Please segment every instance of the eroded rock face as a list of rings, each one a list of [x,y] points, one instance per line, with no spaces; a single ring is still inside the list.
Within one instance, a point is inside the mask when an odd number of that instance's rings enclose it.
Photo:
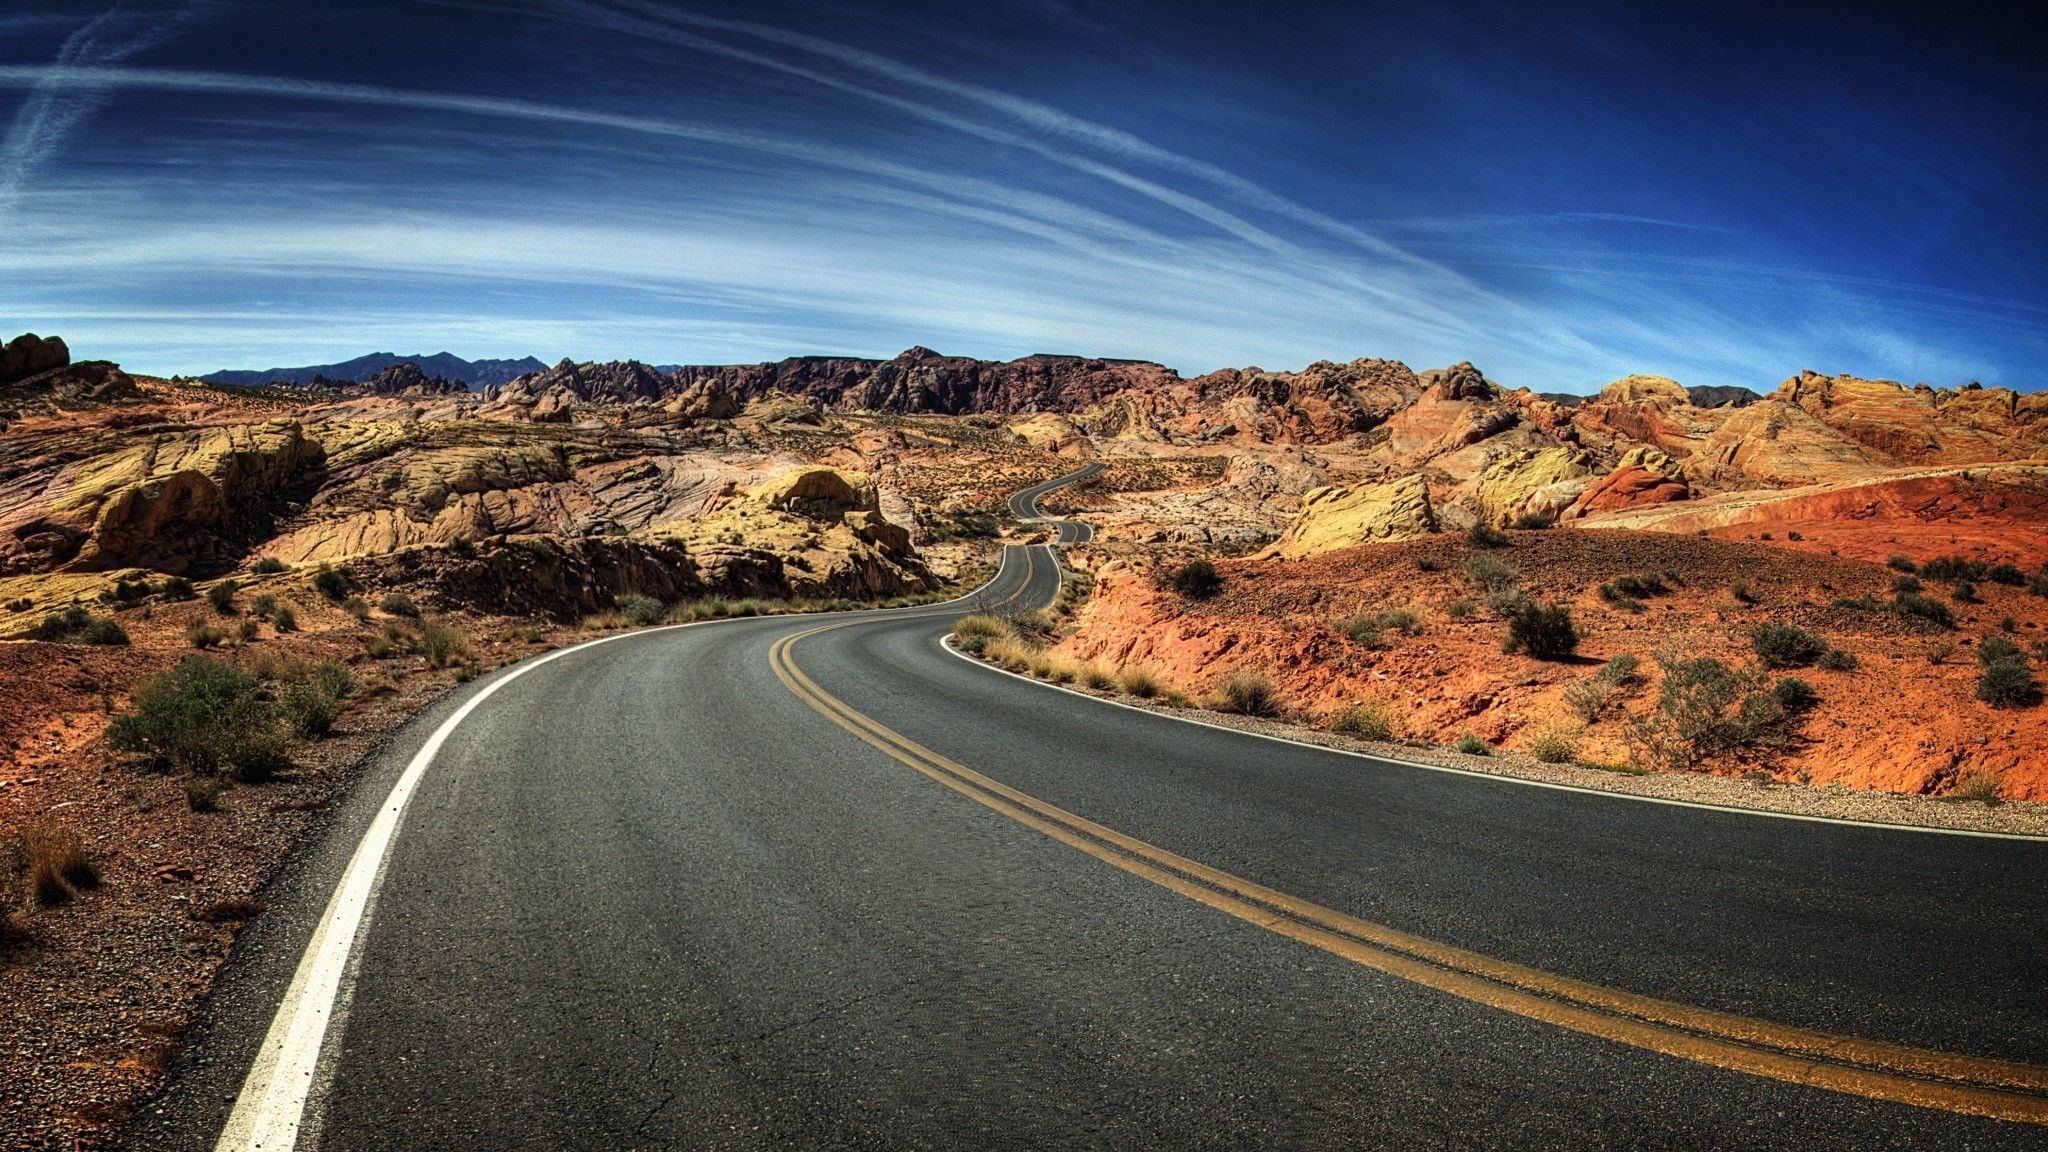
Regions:
[[[0,384],[5,384],[47,371],[70,364],[70,353],[64,341],[56,337],[43,338],[31,333],[25,333],[0,346]]]
[[[837,517],[854,511],[871,511],[877,508],[875,489],[870,478],[857,474],[850,477],[830,468],[798,468],[775,477],[756,486],[748,494],[750,500],[771,508]]]
[[[1426,481],[1417,474],[1382,483],[1319,487],[1304,495],[1299,515],[1277,545],[1280,555],[1293,558],[1381,541],[1409,539],[1433,533],[1437,527]]]
[[[1587,489],[1587,481],[1595,472],[1591,455],[1568,445],[1542,449],[1523,449],[1498,458],[1478,479],[1475,495],[1483,514],[1496,524],[1506,524],[1523,515],[1557,516]]]
[[[0,483],[0,573],[52,570],[90,571],[143,566],[165,572],[205,572],[231,565],[244,547],[267,534],[282,499],[318,471],[324,456],[319,442],[308,439],[297,421],[281,420],[261,424],[207,427],[133,434],[112,451],[67,463],[49,459]]]

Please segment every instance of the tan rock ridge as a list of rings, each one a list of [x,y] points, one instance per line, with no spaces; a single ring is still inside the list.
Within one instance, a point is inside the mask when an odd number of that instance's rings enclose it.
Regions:
[[[1386,482],[1315,488],[1304,496],[1300,513],[1276,547],[1280,556],[1296,558],[1377,541],[1410,539],[1434,533],[1437,527],[1426,481],[1417,474]]]

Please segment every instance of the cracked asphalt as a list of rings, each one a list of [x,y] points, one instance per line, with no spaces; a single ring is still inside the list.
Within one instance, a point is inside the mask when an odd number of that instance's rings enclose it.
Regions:
[[[1230,918],[1094,860],[939,786],[850,736],[788,692],[769,671],[769,646],[822,620],[803,616],[653,632],[565,656],[507,686],[458,730],[420,786],[390,860],[303,1149],[777,1148],[2040,1148],[2045,1131],[1799,1087],[1632,1049],[1426,990]],[[1522,787],[1297,749],[1106,706],[1007,678],[944,653],[945,616],[866,614],[867,622],[797,642],[792,655],[829,693],[935,751],[1113,828],[1337,909],[1521,963],[1683,1002],[1873,1038],[2035,1062],[2048,1061],[2046,846],[1767,820]],[[209,1148],[359,821],[459,694],[400,733],[343,812],[269,895],[274,908],[239,950],[168,1094],[128,1135],[133,1148]],[[1041,551],[1030,596],[1050,599],[1053,570]]]

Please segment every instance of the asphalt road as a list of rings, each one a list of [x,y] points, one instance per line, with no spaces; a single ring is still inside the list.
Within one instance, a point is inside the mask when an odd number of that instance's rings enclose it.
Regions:
[[[1955,1110],[2048,1114],[2048,844],[1781,820],[1533,787],[1284,745],[1083,699],[968,662],[940,646],[957,608],[740,621],[645,632],[487,677],[410,725],[274,891],[196,1030],[172,1091],[128,1133],[131,1148],[214,1148],[352,851],[430,737],[489,689],[419,774],[306,1083],[297,1146],[334,1149],[681,1148],[2048,1148],[2048,1126]],[[1013,548],[985,601],[1048,602],[1058,579],[1050,551]],[[1841,1036],[1910,1048],[1857,1050]]]

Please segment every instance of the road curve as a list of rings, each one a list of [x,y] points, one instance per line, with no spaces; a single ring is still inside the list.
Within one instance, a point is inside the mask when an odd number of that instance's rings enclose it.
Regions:
[[[1287,745],[1116,707],[977,666],[942,647],[955,607],[763,619],[636,633],[495,673],[408,726],[319,840],[280,879],[198,1026],[171,1092],[128,1132],[131,1148],[214,1148],[353,852],[436,733],[443,739],[418,775],[305,1084],[300,1148],[443,1148],[2044,1147],[2048,1126],[1984,1115],[2048,1113],[2046,843],[1797,822],[1534,788]],[[1047,603],[1059,579],[1048,549],[1012,547],[983,602]]]
[[[1055,519],[1041,515],[1036,503],[1051,491],[1092,477],[1103,471],[1105,466],[1098,462],[1088,464],[1076,471],[1015,493],[1009,498],[1008,505],[1013,515],[1026,523],[1044,523],[1056,526],[1057,534],[1055,542],[1061,545],[1084,544],[1093,541],[1094,528],[1084,521]]]

